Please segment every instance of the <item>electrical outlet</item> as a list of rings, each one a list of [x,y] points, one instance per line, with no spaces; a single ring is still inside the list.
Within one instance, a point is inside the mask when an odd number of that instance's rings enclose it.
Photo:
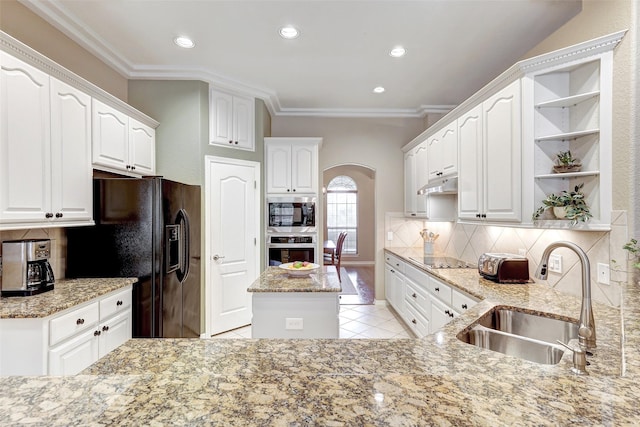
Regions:
[[[303,318],[285,318],[285,329],[288,330],[302,330],[303,328]]]
[[[549,258],[548,271],[560,274],[562,273],[562,256],[560,255],[555,255],[551,254]]]
[[[610,285],[610,268],[609,264],[599,263],[597,265],[597,282],[603,285]]]
[[[518,249],[518,255],[522,256],[526,256],[526,249],[520,248],[522,249]]]
[[[388,231],[387,234],[387,239],[388,241],[392,241],[393,239],[393,231]]]

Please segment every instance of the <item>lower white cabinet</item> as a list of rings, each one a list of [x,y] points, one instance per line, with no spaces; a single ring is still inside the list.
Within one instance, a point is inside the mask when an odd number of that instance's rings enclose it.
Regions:
[[[387,299],[391,305],[415,334],[419,337],[423,337],[440,329],[453,318],[476,304],[476,300],[457,290],[448,284],[421,270],[393,255],[385,253],[385,284]],[[398,291],[402,293],[398,297]]]
[[[0,319],[0,337],[2,344],[0,355],[0,375],[75,375],[131,338],[132,332],[132,312],[131,305],[132,287],[128,286],[46,318],[34,319]]]

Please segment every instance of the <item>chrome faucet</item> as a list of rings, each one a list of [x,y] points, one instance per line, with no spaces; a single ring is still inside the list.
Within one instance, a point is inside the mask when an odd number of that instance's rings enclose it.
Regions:
[[[582,268],[582,303],[579,322],[579,344],[584,350],[596,349],[596,332],[591,299],[590,263],[586,253],[578,246],[572,242],[564,241],[559,241],[549,245],[544,251],[538,268],[535,275],[538,279],[547,280],[548,264],[550,255],[552,251],[560,247],[564,247],[570,249],[577,254],[581,262]]]

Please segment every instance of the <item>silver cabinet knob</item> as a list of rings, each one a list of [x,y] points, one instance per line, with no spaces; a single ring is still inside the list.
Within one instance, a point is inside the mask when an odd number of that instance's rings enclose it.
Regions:
[[[217,260],[225,258],[224,256],[220,256],[216,254],[217,255],[215,255],[211,258],[215,261],[219,261]]]

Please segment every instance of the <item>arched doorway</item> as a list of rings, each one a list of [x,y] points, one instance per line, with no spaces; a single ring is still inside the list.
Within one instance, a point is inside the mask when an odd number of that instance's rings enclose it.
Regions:
[[[373,304],[375,295],[375,255],[376,251],[375,232],[375,170],[362,165],[352,164],[334,166],[323,171],[323,212],[325,213],[323,221],[323,235],[328,239],[342,231],[348,232],[343,253],[342,266],[346,271],[357,295],[342,295],[341,304]]]

